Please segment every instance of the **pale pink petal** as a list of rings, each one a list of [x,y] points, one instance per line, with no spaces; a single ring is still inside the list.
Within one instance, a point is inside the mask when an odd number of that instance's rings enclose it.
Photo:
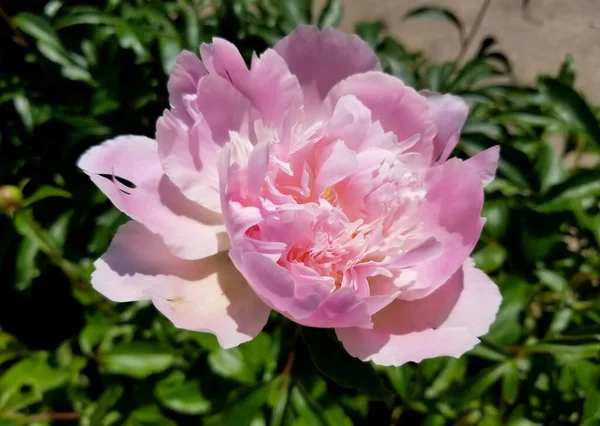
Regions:
[[[485,334],[494,320],[501,301],[501,297],[497,287],[484,273],[474,268],[470,260],[440,288],[425,298],[412,301],[397,300],[375,315],[373,329],[357,328],[337,328],[336,332],[344,347],[350,354],[363,360],[370,360],[378,364],[398,366],[408,362],[419,362],[425,359],[443,356],[459,357],[478,343],[478,337]]]
[[[300,108],[303,103],[303,94],[297,78],[290,71],[285,61],[273,49],[267,49],[252,65],[249,85],[240,89],[259,112],[264,123],[269,124],[278,123],[283,120],[288,111]]]
[[[245,96],[259,113],[263,121],[270,124],[280,122],[288,110],[302,105],[302,92],[297,79],[290,71],[286,63],[274,50],[270,49],[263,53],[260,57],[255,56],[252,62],[252,68],[248,70],[237,48],[226,40],[215,38],[212,45],[203,45],[200,50],[204,62],[209,71],[218,75],[229,83]]]
[[[227,253],[223,252],[200,260],[184,260],[171,254],[158,235],[152,233],[139,223],[131,221],[120,227],[107,252],[95,263],[96,269],[92,276],[92,285],[105,296],[114,301],[152,300],[159,310],[179,328],[215,334],[222,347],[229,348],[250,340],[259,333],[267,322],[270,310],[253,292],[228,258]]]
[[[477,154],[464,162],[475,171],[480,178],[483,185],[486,186],[494,179],[498,165],[500,153],[500,147],[497,145]]]
[[[269,306],[276,307],[279,312],[283,313],[297,321],[307,318],[315,312],[323,299],[317,291],[302,295],[297,295],[294,281],[289,271],[276,263],[270,258],[262,253],[252,252],[243,252],[232,248],[230,254],[233,262],[246,278],[250,286]]]
[[[221,146],[230,141],[230,131],[238,132],[243,134],[248,125],[247,122],[251,113],[250,104],[243,94],[227,81],[214,75],[210,75],[203,78],[199,83],[197,90],[197,99],[195,103],[199,116],[197,119],[204,119],[210,129],[214,142]],[[199,150],[202,151],[202,145],[200,144]],[[214,159],[215,164],[218,159]]]
[[[354,75],[342,81],[332,88],[326,100],[334,106],[342,96],[353,95],[365,106],[371,111],[372,121],[379,121],[386,132],[393,132],[396,136],[399,144],[410,142],[411,146],[407,151],[420,152],[429,163],[431,158],[433,147],[432,141],[435,134],[435,127],[429,116],[429,107],[425,98],[396,78],[380,72],[370,72],[362,74]],[[420,140],[415,144],[415,137]]]
[[[156,137],[158,144],[160,159],[165,173],[173,183],[177,185],[184,195],[191,200],[217,213],[221,213],[218,174],[216,163],[221,147],[213,142],[211,133],[207,123],[203,118],[198,119],[191,130],[178,121],[170,111],[166,111],[157,123]]]
[[[277,43],[274,49],[286,62],[290,70],[298,79],[304,91],[306,104],[317,105],[324,99],[331,88],[340,81],[352,75],[380,69],[377,57],[368,44],[355,35],[349,35],[331,28],[320,30],[313,26],[300,26],[292,33]]]
[[[243,58],[237,48],[233,44],[226,40],[219,38],[213,38],[213,44],[202,44],[200,49],[202,61],[206,67],[210,74],[217,75],[228,81],[237,87],[240,85],[245,86],[248,84],[249,72]]]
[[[348,148],[342,140],[330,144],[317,153],[317,174],[315,183],[316,195],[320,195],[322,191],[346,178],[349,174],[356,170],[357,166],[356,152]]]
[[[444,161],[448,159],[452,151],[455,147],[460,137],[460,132],[465,122],[469,112],[468,105],[459,97],[447,94],[443,95],[427,91],[421,91],[420,94],[424,96],[429,105],[429,114],[436,127],[436,135],[434,139],[433,158],[434,161]]]
[[[112,202],[119,209],[133,219],[143,224],[152,231],[162,236],[166,244],[175,255],[188,259],[196,259],[212,255],[229,247],[229,242],[221,216],[208,210],[186,198],[177,187],[164,175],[159,159],[156,141],[140,136],[121,136],[89,149],[79,159],[78,166],[88,174],[92,180]],[[117,177],[133,183],[136,188],[130,188],[118,181]]]
[[[193,123],[193,118],[189,113],[189,104],[196,96],[198,81],[207,74],[206,70],[197,56],[191,52],[184,51],[179,54],[173,67],[171,73],[168,83],[169,101],[178,115],[184,119],[187,124]]]
[[[431,168],[428,173],[426,181],[427,193],[425,200],[420,209],[418,216],[423,222],[422,235],[429,235],[437,240],[441,245],[441,255],[421,262],[415,267],[418,275],[415,285],[404,292],[400,297],[407,300],[419,299],[431,293],[449,278],[466,260],[474,248],[480,236],[483,225],[483,220],[481,216],[484,194],[480,179],[464,162],[458,159],[452,159],[447,162]]]

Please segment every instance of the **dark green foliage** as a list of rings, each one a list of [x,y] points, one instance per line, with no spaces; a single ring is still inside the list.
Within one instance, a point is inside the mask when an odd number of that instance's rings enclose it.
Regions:
[[[599,109],[591,107],[573,87],[577,70],[569,57],[555,75],[543,75],[532,88],[514,84],[509,61],[491,36],[484,39],[476,56],[437,64],[387,36],[383,22],[357,24],[356,31],[377,51],[385,71],[400,77],[411,86],[459,94],[469,101],[472,110],[455,155],[466,156],[500,144],[502,157],[497,178],[488,188],[484,214],[488,221],[474,256],[478,266],[490,274],[503,292],[502,309],[488,335],[470,353],[458,359],[442,358],[386,369],[349,358],[329,331],[299,328],[275,314],[263,334],[236,349],[222,350],[213,336],[176,329],[148,303],[112,304],[88,286],[93,261],[106,249],[115,230],[125,220],[75,167],[76,158],[87,148],[107,138],[126,133],[153,136],[155,120],[167,105],[166,79],[174,58],[181,49],[197,50],[200,43],[218,35],[234,42],[247,57],[268,47],[299,24],[336,25],[341,19],[341,3],[330,0],[316,13],[311,0],[185,0],[21,1],[4,6],[0,27],[0,185],[8,191],[0,193],[0,275],[0,425],[80,424],[85,425],[355,425],[600,425],[600,224]],[[449,10],[423,8],[409,15],[443,17],[463,32],[463,26]]]

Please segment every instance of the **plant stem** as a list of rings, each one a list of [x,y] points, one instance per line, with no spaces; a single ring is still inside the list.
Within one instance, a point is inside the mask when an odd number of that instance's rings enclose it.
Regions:
[[[479,10],[473,25],[471,29],[464,40],[462,41],[460,50],[455,60],[456,64],[457,64],[463,60],[476,34],[481,26],[483,20],[491,3],[491,0],[484,0]]]

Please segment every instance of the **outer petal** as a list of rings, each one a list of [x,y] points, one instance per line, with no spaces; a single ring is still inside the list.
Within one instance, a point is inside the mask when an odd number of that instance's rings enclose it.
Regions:
[[[420,94],[424,95],[429,105],[429,114],[436,127],[437,131],[434,141],[433,154],[433,160],[444,161],[448,159],[452,151],[455,147],[459,139],[461,130],[466,120],[469,110],[467,104],[459,97],[451,95],[442,95],[435,93],[421,90]]]
[[[164,172],[174,184],[178,186],[182,193],[191,200],[217,213],[221,212],[220,202],[218,172],[216,163],[221,147],[212,140],[212,134],[205,120],[201,117],[191,129],[187,129],[170,111],[165,111],[164,115],[157,122],[156,138],[158,143],[159,153]]]
[[[263,120],[270,124],[279,122],[288,109],[302,105],[302,92],[297,79],[290,71],[284,60],[274,51],[270,49],[263,53],[260,58],[256,57],[253,61],[251,70],[247,69],[243,59],[235,46],[226,40],[215,38],[210,45],[202,45],[201,50],[202,59],[210,72],[220,76],[231,84],[246,97],[259,112]]]
[[[420,263],[415,267],[418,277],[413,286],[405,291],[400,297],[406,300],[412,300],[422,298],[431,293],[441,285],[464,263],[477,243],[483,227],[483,221],[481,217],[484,195],[480,179],[466,163],[458,159],[451,159],[450,161],[430,169],[426,179],[427,193],[425,201],[421,206],[417,217],[421,218],[423,226],[422,230],[423,234],[433,236],[441,245],[441,255]]]
[[[194,53],[187,51],[183,51],[178,56],[172,70],[168,83],[169,99],[170,103],[180,116],[184,119],[186,123],[191,124],[193,119],[188,112],[189,103],[196,97],[197,86],[200,79],[207,74],[206,70],[199,59]]]
[[[228,249],[229,241],[220,216],[185,198],[178,188],[164,175],[159,160],[157,146],[153,140],[139,136],[121,136],[87,150],[79,159],[78,166],[88,174],[92,180],[108,197],[114,205],[133,219],[140,222],[153,232],[160,234],[171,251],[178,256],[187,259],[197,259]],[[130,188],[120,183],[117,177],[125,179],[133,183],[136,188]]]
[[[432,140],[435,134],[435,127],[429,116],[429,107],[427,101],[413,89],[404,85],[400,79],[378,72],[369,72],[352,76],[333,87],[326,100],[335,106],[339,99],[346,95],[355,95],[371,112],[373,121],[379,121],[384,130],[392,132],[396,135],[399,143],[410,144],[408,151],[421,152],[429,165],[433,148]],[[414,144],[414,137],[419,137],[419,142]]]
[[[336,330],[339,339],[350,354],[363,360],[371,360],[378,364],[398,366],[410,361],[419,362],[424,359],[442,356],[459,357],[478,343],[477,337],[485,334],[494,320],[500,305],[501,297],[497,287],[483,272],[474,268],[470,260],[438,290],[425,298],[413,301],[396,300],[374,316],[374,329],[348,328],[340,328]]]
[[[224,252],[204,259],[191,261],[178,258],[170,253],[158,235],[152,233],[140,224],[133,221],[121,226],[107,253],[95,263],[96,270],[92,276],[92,285],[112,301],[152,300],[159,310],[164,314],[179,328],[214,333],[223,347],[232,347],[251,339],[259,333],[267,322],[270,310],[251,290]]]
[[[474,170],[481,179],[483,185],[486,186],[494,179],[498,164],[500,152],[500,146],[494,146],[468,159],[465,163]]]
[[[298,79],[304,91],[305,99],[309,104],[318,103],[324,99],[331,88],[340,81],[352,75],[380,69],[378,59],[368,44],[355,35],[351,35],[329,28],[320,31],[315,26],[301,26],[292,33],[278,42],[274,48],[277,53],[284,58],[290,70]]]

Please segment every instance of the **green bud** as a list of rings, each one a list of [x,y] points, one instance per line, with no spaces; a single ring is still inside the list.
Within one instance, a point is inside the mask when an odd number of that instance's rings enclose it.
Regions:
[[[2,185],[0,188],[0,211],[11,215],[19,208],[23,205],[23,197],[22,193],[20,189],[12,185]]]

